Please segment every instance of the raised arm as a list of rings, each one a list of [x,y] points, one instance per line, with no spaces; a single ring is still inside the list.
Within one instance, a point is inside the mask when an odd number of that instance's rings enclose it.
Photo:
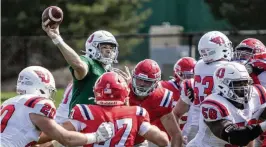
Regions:
[[[56,46],[57,46],[67,62],[74,70],[74,72],[76,79],[81,80],[86,76],[89,70],[89,68],[87,64],[81,60],[78,54],[68,45],[64,42],[60,35],[59,30],[59,25],[56,29],[52,29],[48,26],[46,27],[43,25],[42,27],[43,29],[52,40]]]

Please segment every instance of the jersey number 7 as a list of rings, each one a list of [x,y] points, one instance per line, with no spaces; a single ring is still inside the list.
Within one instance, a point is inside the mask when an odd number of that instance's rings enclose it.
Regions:
[[[115,130],[115,133],[117,133],[124,130],[124,131],[120,140],[115,146],[125,146],[126,140],[127,142],[128,137],[130,134],[132,127],[132,119],[130,118],[126,118],[122,119],[116,120],[117,129],[119,130]],[[94,144],[94,147],[110,147],[112,139],[112,138],[108,140],[102,145],[98,144]],[[113,127],[115,128],[114,125],[113,123]]]

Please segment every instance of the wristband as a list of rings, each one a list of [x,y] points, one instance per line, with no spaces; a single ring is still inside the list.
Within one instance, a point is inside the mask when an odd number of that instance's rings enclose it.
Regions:
[[[96,137],[96,133],[87,133],[85,134],[87,138],[87,144],[91,144],[96,142],[97,141]]]
[[[61,36],[58,36],[54,39],[52,39],[53,43],[56,45],[62,42],[63,42],[63,40]]]

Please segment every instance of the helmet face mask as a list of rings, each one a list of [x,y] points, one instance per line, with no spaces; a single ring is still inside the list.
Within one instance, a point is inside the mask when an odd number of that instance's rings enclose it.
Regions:
[[[159,66],[156,61],[149,59],[145,59],[137,64],[134,69],[133,71],[132,84],[132,91],[139,97],[145,97],[152,93],[157,86],[159,81],[161,80],[161,71]]]
[[[261,53],[266,51],[265,47],[263,43],[257,39],[253,38],[248,38],[244,40],[235,48],[233,60],[238,62],[242,64],[246,64],[248,61],[254,57],[254,55]]]
[[[138,76],[133,76],[132,80],[132,84],[134,88],[134,91],[137,96],[148,96],[151,91],[157,86],[158,82],[157,80],[152,79],[142,78]]]
[[[86,50],[85,52],[87,57],[90,58],[97,60],[102,63],[106,65],[117,63],[118,49],[118,44],[115,38],[111,33],[106,31],[101,30],[93,33],[87,40],[85,46]]]
[[[188,71],[184,71],[182,72],[177,72],[176,75],[178,75],[178,76],[181,80],[182,82],[182,80],[194,78],[194,72]]]
[[[229,90],[227,95],[229,98],[229,99],[238,103],[243,104],[247,103],[250,99],[251,90],[251,86],[252,80],[248,79],[233,79],[235,80],[229,79],[225,79],[225,81],[229,81],[229,84],[225,84],[228,86]]]
[[[244,50],[236,50],[234,53],[234,55],[233,60],[238,62],[242,64],[246,64],[253,56],[252,50],[247,48],[246,50],[242,49]]]
[[[220,94],[227,99],[234,102],[238,104],[245,104],[249,101],[251,97],[252,87],[252,80],[249,75],[244,65],[240,64],[236,62],[230,62],[226,64],[219,67],[214,73],[214,80],[215,88],[216,92]]]
[[[174,77],[176,82],[181,82],[181,81],[186,79],[190,79],[194,77],[194,68],[196,64],[196,60],[190,57],[184,57],[180,59],[175,63],[173,71],[174,71]]]

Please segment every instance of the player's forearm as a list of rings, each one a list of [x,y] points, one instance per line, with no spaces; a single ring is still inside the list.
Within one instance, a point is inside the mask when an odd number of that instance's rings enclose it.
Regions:
[[[83,62],[80,58],[78,54],[69,46],[63,41],[62,41],[55,45],[59,48],[59,49],[62,54],[69,65],[75,70],[77,70],[84,69],[84,65]]]
[[[175,117],[176,118],[173,113],[172,111],[171,113],[164,115],[161,119],[161,121],[168,134],[170,135],[171,139],[171,146],[174,147],[181,147],[182,145],[182,140],[183,142],[181,130],[179,127],[179,123],[176,121]]]

